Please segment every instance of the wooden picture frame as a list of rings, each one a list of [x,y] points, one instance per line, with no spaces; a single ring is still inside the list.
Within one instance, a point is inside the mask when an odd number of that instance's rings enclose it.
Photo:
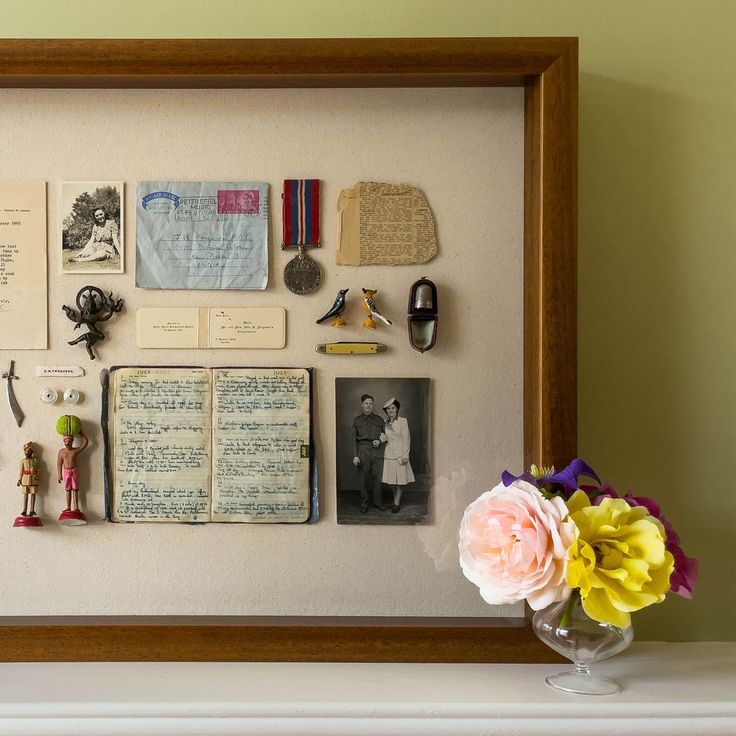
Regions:
[[[565,465],[576,452],[577,38],[400,38],[388,39],[132,40],[0,40],[0,88],[150,88],[423,87],[512,86],[525,88],[524,145],[524,464]],[[0,617],[0,659],[4,661],[371,661],[418,662],[536,662],[557,660],[557,656],[535,638],[527,619],[332,617],[156,617]]]

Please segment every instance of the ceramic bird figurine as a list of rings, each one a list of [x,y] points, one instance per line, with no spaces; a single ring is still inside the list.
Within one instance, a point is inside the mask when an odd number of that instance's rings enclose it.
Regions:
[[[334,327],[339,327],[347,324],[342,315],[346,306],[346,294],[349,289],[340,289],[332,306],[323,316],[316,320],[316,323],[319,324],[330,318],[333,318],[332,325]]]
[[[366,328],[375,329],[376,325],[374,318],[378,318],[387,325],[391,325],[393,323],[381,314],[378,309],[373,297],[377,292],[377,290],[366,289],[362,289],[364,297],[364,302],[363,306],[368,314],[368,318],[364,321],[362,326]]]

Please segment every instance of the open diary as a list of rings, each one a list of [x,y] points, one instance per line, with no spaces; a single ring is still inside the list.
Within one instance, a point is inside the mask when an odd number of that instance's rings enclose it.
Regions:
[[[113,522],[303,522],[315,519],[316,504],[311,433],[311,370],[303,368],[232,368],[120,367],[111,369],[103,379],[103,427],[106,450],[106,516]]]

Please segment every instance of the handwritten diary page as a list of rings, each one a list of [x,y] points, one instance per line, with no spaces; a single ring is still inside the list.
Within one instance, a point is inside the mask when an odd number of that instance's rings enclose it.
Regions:
[[[0,182],[0,349],[47,349],[47,336],[46,224],[46,184],[42,181],[14,182]]]
[[[209,520],[210,498],[211,390],[209,369],[130,368],[113,371],[111,375],[111,402],[113,400],[110,444],[113,449],[112,468],[112,521],[184,522]]]
[[[213,373],[214,393],[212,520],[226,522],[305,522],[309,515],[310,471],[309,451],[310,433],[310,373],[305,369],[215,369]]]

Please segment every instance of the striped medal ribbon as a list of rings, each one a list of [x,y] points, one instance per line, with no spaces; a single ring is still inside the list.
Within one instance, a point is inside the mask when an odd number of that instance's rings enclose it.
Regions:
[[[288,179],[283,182],[282,204],[283,228],[282,250],[297,248],[299,253],[284,268],[284,282],[291,291],[301,295],[308,294],[316,290],[320,284],[322,276],[319,265],[305,253],[305,248],[320,247],[320,226],[319,215],[320,179]]]

